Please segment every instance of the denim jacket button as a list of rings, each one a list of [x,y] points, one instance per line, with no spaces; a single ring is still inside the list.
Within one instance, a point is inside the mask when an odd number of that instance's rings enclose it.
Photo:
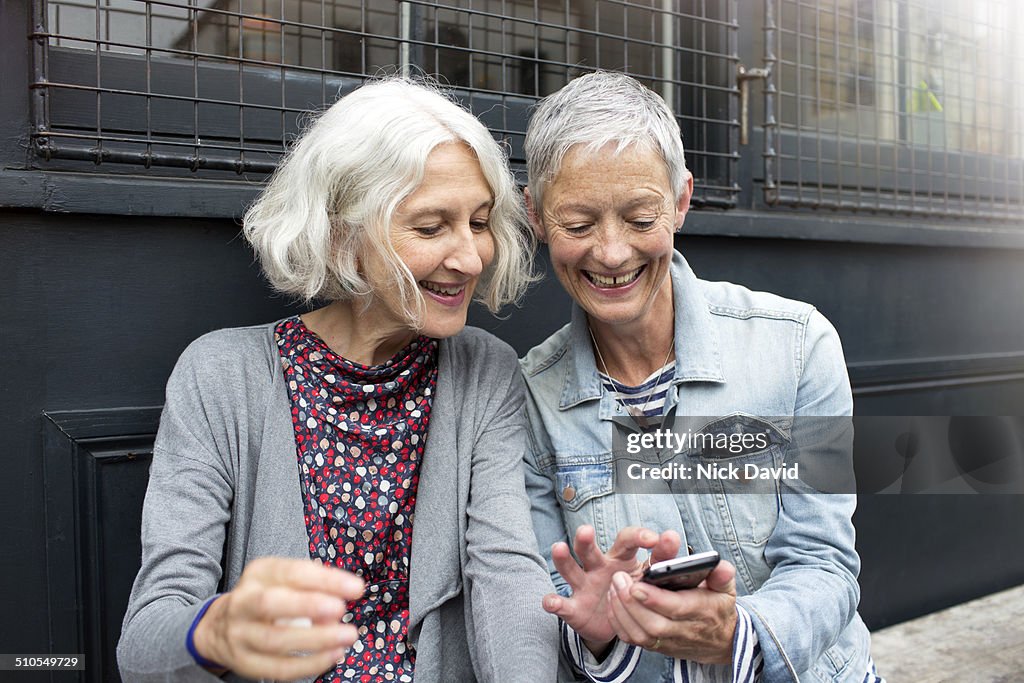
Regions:
[[[570,502],[574,499],[576,492],[575,488],[570,485],[565,487],[562,492],[563,501]]]

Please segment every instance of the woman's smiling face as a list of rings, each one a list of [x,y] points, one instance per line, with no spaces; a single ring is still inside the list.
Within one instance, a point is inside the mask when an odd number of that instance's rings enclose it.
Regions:
[[[422,184],[400,204],[394,215],[390,231],[392,245],[396,254],[411,272],[425,305],[422,323],[415,331],[428,337],[445,338],[458,333],[465,325],[469,305],[481,275],[494,260],[495,246],[488,222],[494,198],[474,152],[462,143],[446,143],[435,148],[427,158]],[[374,289],[375,306],[363,315],[364,320],[373,320],[380,329],[402,329],[409,324],[401,312],[403,302],[378,257],[370,252],[362,257],[365,276]]]
[[[557,175],[545,190],[540,220],[530,211],[538,237],[547,242],[554,271],[565,289],[593,320],[612,325],[620,325],[642,320],[660,293],[671,301],[671,285],[668,273],[673,251],[673,235],[682,224],[689,204],[691,180],[678,199],[674,196],[665,162],[655,150],[631,145],[616,154],[613,144],[592,153],[575,146],[566,154]]]

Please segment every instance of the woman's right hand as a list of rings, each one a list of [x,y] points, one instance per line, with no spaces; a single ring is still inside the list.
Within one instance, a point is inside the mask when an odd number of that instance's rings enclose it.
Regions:
[[[638,527],[626,527],[620,530],[607,554],[602,552],[596,541],[594,527],[582,524],[576,531],[573,551],[582,564],[577,564],[566,543],[555,543],[550,552],[556,568],[572,589],[570,598],[551,593],[544,597],[543,604],[545,610],[558,616],[579,635],[588,649],[598,656],[617,635],[608,618],[608,597],[613,575],[622,570],[638,580],[644,571],[636,557],[640,548],[649,549],[651,562],[656,562],[676,557],[682,541],[675,531],[666,531],[659,534],[649,529]]]
[[[213,601],[193,633],[194,645],[200,655],[243,677],[256,679],[265,678],[292,680],[321,674],[340,660],[358,637],[355,625],[339,623],[346,612],[346,602],[359,598],[364,592],[364,581],[355,574],[308,560],[265,557],[253,561],[246,566],[236,586]]]

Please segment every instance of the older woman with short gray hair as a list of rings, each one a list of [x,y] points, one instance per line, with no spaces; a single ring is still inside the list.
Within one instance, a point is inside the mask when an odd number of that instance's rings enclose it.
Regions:
[[[859,559],[854,548],[854,495],[796,492],[777,482],[724,481],[681,488],[679,482],[657,481],[661,495],[616,492],[613,433],[650,435],[674,416],[723,416],[712,424],[723,433],[770,433],[779,443],[729,456],[734,465],[781,457],[792,416],[844,416],[852,413],[852,397],[838,334],[825,318],[810,305],[728,283],[700,281],[673,244],[689,209],[694,182],[685,165],[678,124],[663,100],[628,75],[595,72],[576,79],[540,103],[530,123],[525,145],[529,173],[528,210],[537,238],[547,244],[553,271],[573,300],[572,320],[522,359],[531,436],[525,464],[535,529],[557,590],[543,602],[580,636],[570,645],[601,674],[594,680],[624,682],[876,681],[866,629],[857,612]],[[716,551],[723,560],[695,589],[671,590],[642,581],[641,547],[648,563],[691,553]]]
[[[269,324],[211,332],[188,346],[169,379],[143,513],[142,564],[129,603],[117,655],[125,681],[200,681],[305,678],[320,681],[541,681],[554,679],[556,622],[539,604],[551,585],[533,537],[521,470],[525,440],[522,383],[512,348],[486,333],[465,327],[467,308],[474,297],[494,311],[518,298],[532,277],[519,195],[501,149],[476,118],[431,86],[396,78],[363,86],[323,112],[298,141],[244,219],[244,231],[274,289],[303,301],[313,310]]]

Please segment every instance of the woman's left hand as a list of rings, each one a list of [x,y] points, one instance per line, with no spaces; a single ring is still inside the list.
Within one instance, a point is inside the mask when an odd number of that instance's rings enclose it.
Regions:
[[[733,639],[737,620],[735,601],[735,567],[726,561],[722,561],[697,588],[674,591],[663,589],[634,579],[625,572],[616,572],[609,590],[608,609],[609,620],[621,640],[672,657],[704,663],[723,664],[732,662]]]

